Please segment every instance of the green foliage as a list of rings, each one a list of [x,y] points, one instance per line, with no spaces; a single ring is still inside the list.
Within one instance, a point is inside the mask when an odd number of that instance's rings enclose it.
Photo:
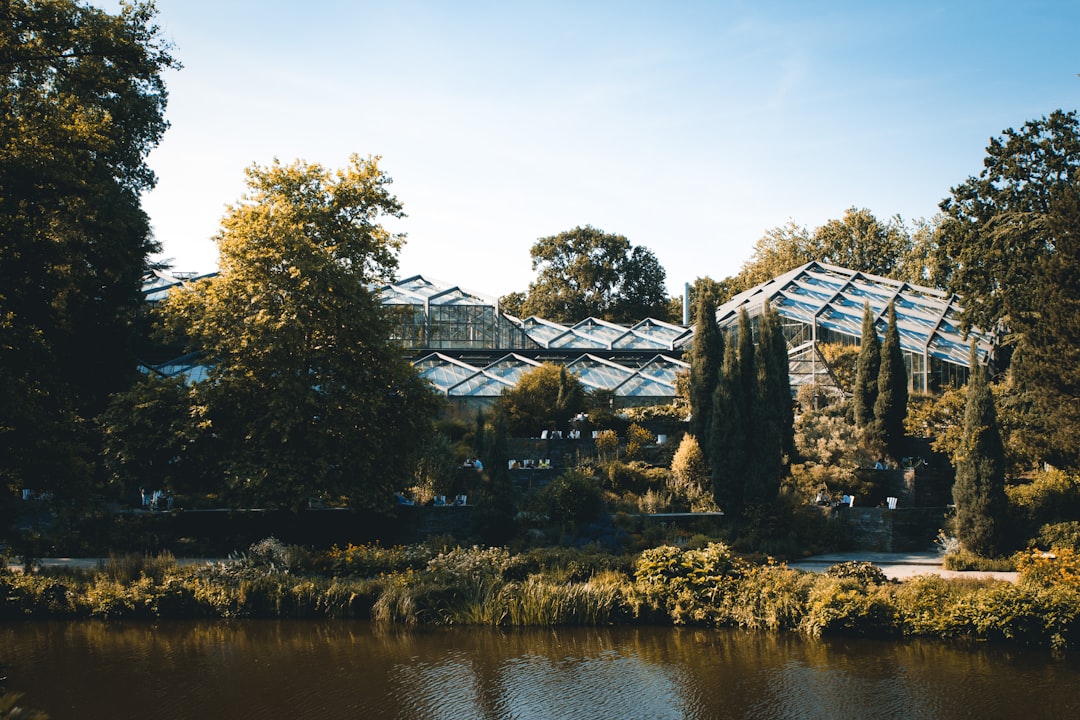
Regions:
[[[881,348],[869,303],[865,303],[855,382],[852,395],[855,420],[859,428],[866,428],[874,421],[874,412],[878,391],[878,380],[881,364]]]
[[[1022,338],[1012,361],[1017,386],[1029,404],[1026,415],[1036,430],[1030,435],[1039,457],[1059,466],[1080,469],[1080,391],[1080,344],[1075,330],[1080,326],[1080,169],[1076,169],[1072,184],[1055,199],[1043,224],[1045,236],[1049,237],[1054,251],[1043,256],[1033,269],[1035,298],[1031,301],[1031,312],[1013,315],[1013,325]],[[1076,163],[1080,164],[1080,137],[1078,139]]]
[[[617,494],[628,493],[643,493],[651,489],[662,488],[667,484],[669,473],[665,468],[657,468],[640,461],[633,461],[626,463],[619,461],[612,461],[603,469],[605,477],[604,486]]]
[[[882,570],[868,561],[847,561],[829,567],[825,572],[826,576],[842,579],[854,579],[865,585],[879,585],[889,581]]]
[[[1026,482],[1019,482],[1006,487],[1007,497],[1015,515],[1022,519],[1035,528],[1048,523],[1072,520],[1080,516],[1080,475],[1056,469],[1033,473]]]
[[[729,344],[726,349],[721,379],[717,386],[713,402],[712,434],[709,440],[709,453],[712,469],[713,494],[716,504],[729,516],[738,516],[744,507],[743,497],[747,457],[746,419],[745,400],[739,380],[739,362],[735,344]]]
[[[1080,122],[1075,111],[1065,112],[1058,110],[1046,117],[1026,122],[1020,130],[1006,129],[1001,137],[991,139],[979,174],[952,188],[951,195],[940,204],[945,215],[937,237],[935,280],[964,297],[964,318],[970,325],[992,329],[1002,320],[1012,321],[1036,309],[1043,294],[1039,286],[1043,279],[1035,270],[1047,255],[1053,252],[1055,239],[1040,220],[1050,212],[1065,188],[1074,184],[1080,163]]]
[[[602,430],[598,432],[594,441],[596,449],[601,458],[606,460],[613,457],[618,448],[619,442],[617,433],[613,430]]]
[[[667,486],[676,505],[692,512],[716,511],[718,509],[710,491],[704,455],[695,437],[689,434],[685,434],[672,460],[669,480]]]
[[[855,469],[872,464],[874,457],[865,448],[861,431],[847,420],[842,407],[831,406],[814,411],[804,411],[796,422],[795,431],[796,454],[802,461],[792,465],[789,483],[796,491],[800,499],[805,502],[811,502],[819,492],[849,493],[854,491],[858,482]]]
[[[505,389],[500,398],[499,403],[512,436],[527,437],[536,437],[542,429],[566,429],[570,419],[586,409],[586,394],[578,378],[563,366],[553,363],[545,363],[522,374],[514,387]]]
[[[882,223],[867,209],[849,208],[841,219],[833,219],[812,232],[792,221],[786,225],[768,230],[756,244],[751,259],[746,262],[732,284],[733,295],[813,260],[873,274],[916,282],[924,282],[926,233],[916,224],[914,235],[898,215]]]
[[[253,166],[247,170],[249,194],[227,211],[219,236],[220,273],[170,295],[162,308],[167,327],[212,359],[207,380],[195,386],[193,405],[214,433],[216,457],[226,485],[237,501],[288,507],[303,506],[309,497],[345,498],[354,506],[373,507],[392,502],[392,492],[408,483],[420,445],[430,429],[439,401],[390,341],[389,316],[368,285],[393,273],[402,239],[387,232],[378,222],[384,217],[401,217],[401,205],[387,190],[391,180],[378,168],[378,159],[353,156],[348,167],[333,174],[320,166],[302,163]]]
[[[606,233],[589,225],[536,240],[530,251],[533,270],[537,272],[537,279],[529,285],[527,297],[520,304],[518,313],[521,317],[534,315],[558,322],[576,322],[592,317],[618,323],[636,322],[649,316],[667,320],[667,300],[665,292],[665,272],[652,252],[642,246],[632,246],[624,236]]]
[[[956,478],[953,488],[953,497],[956,508],[954,523],[955,531],[963,548],[978,555],[992,557],[1004,552],[1006,539],[1005,524],[1008,503],[1005,492],[1005,468],[1004,449],[998,429],[993,397],[983,370],[976,361],[976,348],[973,341],[970,361],[973,369],[969,378],[962,444],[956,462]]]
[[[164,72],[180,67],[155,23],[153,3],[131,3],[113,14],[74,0],[10,0],[3,5],[4,25],[0,54],[0,199],[0,374],[0,489],[30,487],[71,497],[84,495],[95,478],[98,444],[89,421],[103,409],[107,396],[129,384],[135,372],[134,347],[142,280],[150,255],[158,249],[139,199],[156,181],[145,160],[166,132]]]
[[[689,384],[689,395],[691,415],[689,433],[695,437],[706,438],[710,437],[713,413],[712,402],[720,376],[724,355],[724,338],[716,323],[716,300],[711,292],[701,292],[697,297],[694,341],[691,347],[688,362],[690,366]]]
[[[343,548],[335,546],[324,554],[317,564],[323,572],[337,576],[374,577],[385,574],[422,569],[435,555],[427,545],[416,545],[384,547],[377,543],[360,545],[348,544]]]
[[[857,384],[858,362],[862,347],[843,343],[824,343],[818,342],[818,349],[824,359],[841,390],[847,393],[854,393]],[[800,386],[800,390],[804,387],[810,386]],[[872,402],[870,406],[872,412]]]
[[[626,454],[629,459],[635,459],[639,458],[644,447],[654,443],[656,439],[652,432],[638,424],[633,423],[627,428],[626,439]]]
[[[207,443],[206,426],[193,417],[189,388],[183,380],[150,375],[134,383],[128,390],[114,395],[101,419],[104,443],[103,450],[111,482],[123,498],[134,499],[140,488],[168,490],[181,493],[212,490],[209,458],[200,455]]]
[[[903,456],[905,436],[905,420],[907,412],[908,394],[908,378],[900,342],[894,300],[888,305],[887,326],[881,350],[881,362],[878,376],[877,393],[874,405],[873,436],[881,442],[895,460]]]
[[[1036,541],[1039,547],[1048,548],[1062,548],[1080,552],[1080,521],[1067,521],[1063,522],[1045,524],[1039,529]]]
[[[859,635],[884,636],[896,634],[898,622],[897,614],[889,592],[873,581],[868,582],[860,577],[841,577],[825,574],[815,583],[808,596],[806,612],[801,621],[801,628],[812,636],[833,635]]]
[[[595,518],[603,511],[603,498],[601,484],[592,472],[586,468],[567,469],[542,490],[538,498],[540,507],[555,523],[583,523]]]
[[[721,604],[725,594],[734,588],[737,578],[745,571],[745,565],[732,554],[729,547],[721,543],[712,543],[699,550],[686,550],[670,546],[661,546],[643,551],[639,557],[634,573],[635,587],[640,603],[638,612],[653,616],[659,613],[666,615],[675,625],[688,624],[719,625],[724,621]]]

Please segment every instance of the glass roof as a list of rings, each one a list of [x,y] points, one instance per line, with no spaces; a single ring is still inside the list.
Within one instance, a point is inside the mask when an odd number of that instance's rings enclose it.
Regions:
[[[722,328],[736,324],[739,311],[743,307],[753,316],[759,314],[763,303],[768,301],[782,317],[809,323],[815,318],[819,326],[856,337],[861,335],[863,301],[869,303],[879,335],[884,334],[887,304],[894,299],[902,350],[910,353],[929,356],[958,365],[967,366],[971,338],[978,340],[978,351],[985,361],[991,350],[990,340],[976,328],[966,336],[958,331],[961,308],[957,296],[938,290],[816,262],[811,262],[735,296],[717,309],[717,320]]]
[[[587,389],[599,389],[614,390],[616,397],[659,397],[672,398],[676,396],[675,381],[676,372],[690,368],[688,364],[663,355],[657,355],[639,367],[627,366],[586,353],[566,364],[567,369],[576,375]],[[433,353],[413,362],[421,375],[449,397],[492,397],[501,394],[503,389],[514,386],[523,373],[538,366],[539,362],[514,354],[509,354],[490,364],[481,368],[439,353]]]

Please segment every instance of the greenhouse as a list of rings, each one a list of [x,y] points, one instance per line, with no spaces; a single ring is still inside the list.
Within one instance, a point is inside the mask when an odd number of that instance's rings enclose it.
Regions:
[[[513,387],[521,373],[546,361],[562,364],[576,374],[587,389],[611,391],[619,405],[667,403],[676,397],[676,374],[689,368],[681,358],[693,339],[693,329],[649,318],[628,326],[588,317],[570,326],[537,317],[520,319],[501,312],[497,299],[418,275],[372,288],[395,316],[393,336],[419,371],[439,391],[458,403],[490,404],[506,387]],[[970,341],[976,339],[980,358],[986,364],[993,348],[988,338],[977,331],[962,333],[958,297],[938,290],[816,262],[811,262],[733,297],[716,311],[719,327],[733,333],[743,308],[754,321],[767,301],[782,318],[789,349],[792,388],[809,383],[837,387],[836,375],[827,360],[829,345],[859,346],[864,303],[870,303],[880,338],[884,335],[888,303],[895,300],[901,344],[912,390],[927,393],[966,382]],[[206,375],[199,356],[194,354],[146,365],[147,371],[199,380]],[[154,272],[145,277],[144,292],[148,301],[159,302],[169,290],[197,277],[176,273]]]
[[[988,336],[975,329],[963,333],[960,318],[962,310],[958,296],[934,289],[817,262],[811,262],[734,296],[717,309],[717,321],[722,329],[731,332],[737,327],[740,310],[745,309],[753,322],[761,313],[766,301],[781,316],[788,344],[792,388],[803,384],[836,385],[836,378],[822,350],[829,344],[860,345],[864,304],[870,304],[879,338],[884,337],[888,304],[894,301],[900,340],[911,388],[915,392],[934,392],[943,388],[959,386],[966,382],[971,342],[975,340],[980,361],[988,365],[993,346]]]

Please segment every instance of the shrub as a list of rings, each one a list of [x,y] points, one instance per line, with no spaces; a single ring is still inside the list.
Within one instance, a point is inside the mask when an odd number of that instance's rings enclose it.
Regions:
[[[816,580],[815,574],[794,570],[783,565],[776,565],[771,562],[762,566],[748,566],[725,599],[724,614],[729,622],[737,627],[754,630],[793,630],[799,626],[806,611],[807,597]]]
[[[825,571],[824,575],[841,579],[854,579],[865,585],[873,584],[877,585],[889,582],[883,571],[868,561],[848,561],[833,565]]]
[[[1020,584],[1029,586],[1044,587],[1062,585],[1080,589],[1080,552],[1069,548],[1054,548],[1047,552],[1033,551],[1025,553],[1019,553],[1016,557],[1016,568],[1020,576]]]
[[[425,567],[434,554],[428,545],[393,546],[386,548],[377,543],[358,545],[350,544],[343,548],[334,546],[322,556],[318,563],[322,570],[331,574],[364,577],[374,577],[384,574]]]
[[[538,499],[540,512],[546,514],[556,523],[581,523],[586,522],[598,516],[603,508],[603,498],[600,484],[588,469],[578,468],[565,471],[540,492]]]
[[[1037,540],[1039,546],[1045,548],[1066,548],[1076,551],[1080,551],[1080,521],[1068,521],[1043,525],[1039,530]]]
[[[638,457],[645,446],[655,442],[655,437],[652,432],[634,422],[627,430],[627,457],[632,458]]]
[[[695,624],[718,625],[725,620],[720,602],[734,586],[736,581],[745,571],[746,565],[732,554],[729,547],[722,543],[711,543],[701,550],[685,550],[668,545],[660,546],[643,551],[637,561],[634,578],[638,613],[666,615],[674,624]]]
[[[814,636],[835,635],[889,635],[897,632],[898,620],[887,589],[873,583],[868,584],[854,577],[836,577],[823,574],[818,577],[808,595],[806,613],[801,622],[801,629]]]
[[[1057,469],[1037,473],[1031,482],[1007,486],[1006,491],[1011,506],[1021,516],[1037,525],[1077,517],[1080,513],[1080,479],[1076,476]]]

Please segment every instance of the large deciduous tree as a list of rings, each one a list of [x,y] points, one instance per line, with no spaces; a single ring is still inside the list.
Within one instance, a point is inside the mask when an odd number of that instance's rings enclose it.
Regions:
[[[989,142],[982,172],[954,188],[941,205],[945,215],[936,238],[935,271],[939,280],[964,298],[965,323],[1002,334],[1005,350],[995,358],[999,372],[1007,366],[1009,350],[1016,349],[1013,368],[1019,387],[1032,402],[1028,405],[1029,419],[1042,459],[1075,467],[1080,463],[1080,394],[1074,358],[1080,315],[1076,277],[1077,247],[1075,238],[1080,187],[1080,123],[1076,111],[1056,111],[1046,117],[1026,122],[1019,130],[1009,129]]]
[[[666,319],[668,310],[665,289],[665,271],[651,251],[641,246],[632,246],[626,237],[601,231],[588,225],[537,240],[531,248],[532,267],[538,274],[536,280],[530,284],[527,296],[516,307],[521,316],[534,315],[559,322],[577,322],[590,316],[618,323],[636,322],[647,317]]]
[[[966,405],[961,443],[954,460],[957,475],[952,491],[957,514],[954,521],[957,538],[965,549],[982,556],[995,556],[1004,550],[1005,527],[1007,504],[1005,489],[1005,453],[999,429],[994,400],[983,368],[978,361],[974,342],[970,354],[971,371],[966,393]]]
[[[938,280],[963,297],[965,322],[992,331],[1002,320],[1011,325],[1037,307],[1038,279],[1032,270],[1056,250],[1041,218],[1047,217],[1063,190],[1075,186],[1080,165],[1080,122],[1075,111],[1065,112],[1058,110],[1043,118],[1026,122],[1019,131],[1007,128],[1001,137],[990,140],[982,171],[951,190],[951,196],[940,203],[945,215],[938,231],[935,270]]]
[[[164,71],[178,66],[154,22],[153,3],[131,3],[114,15],[72,0],[7,0],[0,7],[0,362],[0,476],[9,484],[73,493],[75,481],[90,476],[95,442],[87,420],[104,408],[107,395],[129,383],[135,366],[131,352],[133,319],[141,299],[141,279],[155,245],[138,197],[156,181],[145,160],[166,131]]]
[[[903,220],[898,215],[882,223],[867,209],[849,208],[841,219],[830,220],[812,232],[794,222],[769,230],[756,244],[751,258],[743,267],[735,282],[736,290],[744,290],[814,260],[880,276],[912,279],[923,274],[923,265],[913,237]]]
[[[514,387],[504,390],[499,401],[510,433],[514,436],[536,436],[543,429],[566,429],[571,418],[585,410],[588,399],[579,379],[564,366],[553,363],[545,363],[522,374]]]
[[[219,235],[220,273],[170,295],[163,308],[167,325],[204,352],[210,365],[208,378],[194,387],[194,403],[215,436],[222,475],[237,500],[280,506],[301,506],[312,496],[346,500],[354,505],[379,506],[409,477],[418,447],[429,430],[437,399],[389,341],[391,329],[386,311],[368,286],[392,275],[402,238],[384,230],[381,218],[402,216],[402,210],[376,160],[352,157],[348,168],[332,173],[315,164],[253,166],[247,171],[248,195],[227,210]]]

